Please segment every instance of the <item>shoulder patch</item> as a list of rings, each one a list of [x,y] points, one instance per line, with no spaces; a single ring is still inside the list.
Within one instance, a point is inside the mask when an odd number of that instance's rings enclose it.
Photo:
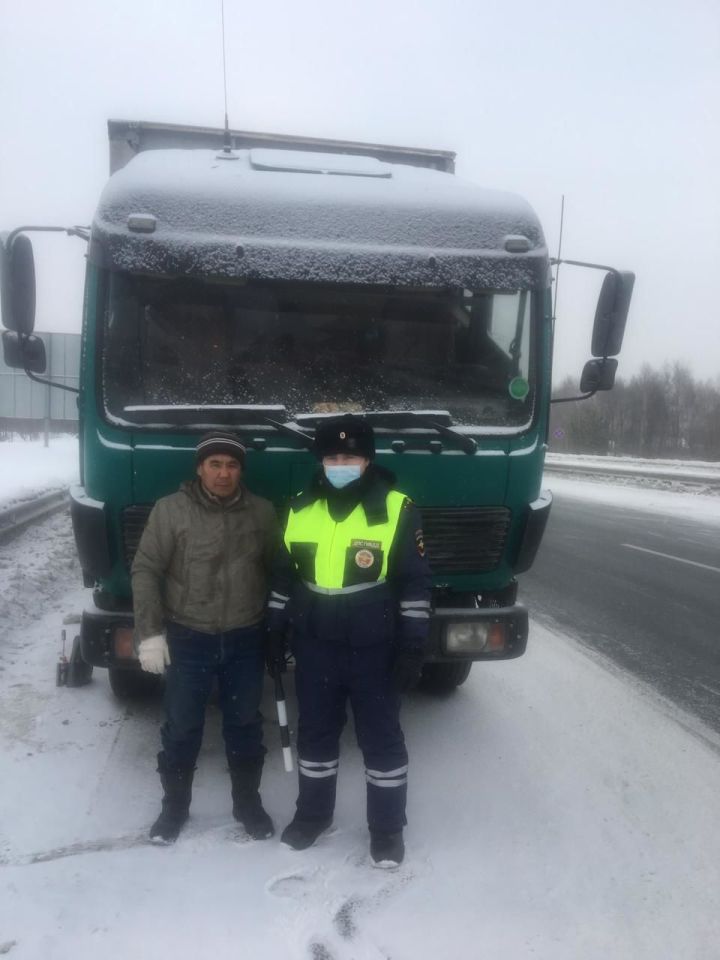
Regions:
[[[425,557],[426,552],[425,547],[423,529],[419,529],[415,531],[415,538],[416,548],[418,553],[420,557]]]

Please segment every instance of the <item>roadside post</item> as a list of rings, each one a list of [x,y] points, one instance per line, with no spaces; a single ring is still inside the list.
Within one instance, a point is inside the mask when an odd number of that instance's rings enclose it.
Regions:
[[[286,772],[292,772],[294,768],[291,748],[284,690],[280,673],[277,670],[274,678],[275,690],[275,696],[283,755],[284,767]]]

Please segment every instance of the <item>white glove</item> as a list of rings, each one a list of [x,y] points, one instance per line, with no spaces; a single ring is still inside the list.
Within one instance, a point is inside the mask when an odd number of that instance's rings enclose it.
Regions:
[[[155,635],[141,641],[138,648],[138,656],[143,671],[155,674],[163,674],[166,666],[170,664],[169,650],[164,635]]]

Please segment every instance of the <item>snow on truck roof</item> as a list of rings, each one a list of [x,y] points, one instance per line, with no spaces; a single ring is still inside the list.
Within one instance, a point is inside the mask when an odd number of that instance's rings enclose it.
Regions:
[[[229,157],[212,149],[150,150],[139,154],[111,177],[102,194],[93,224],[91,258],[111,269],[170,275],[432,287],[459,285],[470,288],[544,289],[548,282],[548,253],[539,221],[529,205],[517,195],[483,189],[451,174],[367,157],[276,149],[237,150]]]

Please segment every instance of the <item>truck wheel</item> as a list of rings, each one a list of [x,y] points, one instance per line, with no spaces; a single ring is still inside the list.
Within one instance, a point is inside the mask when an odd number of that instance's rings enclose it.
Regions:
[[[110,686],[113,693],[118,700],[142,700],[149,699],[157,695],[161,686],[162,678],[158,675],[146,673],[140,670],[112,667],[108,668]]]
[[[420,687],[428,692],[435,693],[445,693],[450,692],[465,682],[470,672],[472,661],[466,660],[451,662],[426,663],[423,667],[420,683]]]

